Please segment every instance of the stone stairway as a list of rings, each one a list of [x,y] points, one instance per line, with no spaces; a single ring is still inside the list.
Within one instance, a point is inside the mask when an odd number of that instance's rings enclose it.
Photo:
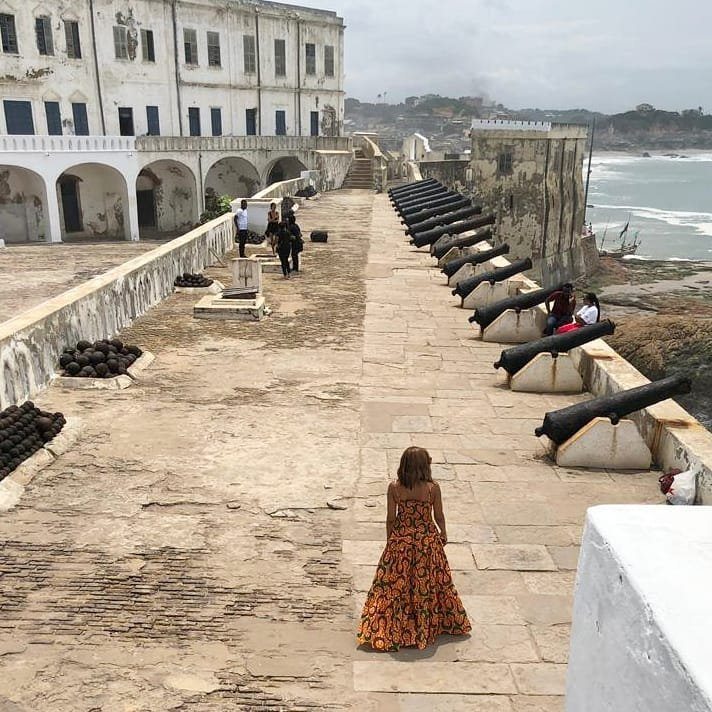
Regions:
[[[365,189],[374,190],[373,172],[371,160],[365,156],[361,149],[356,149],[354,153],[354,159],[352,163],[342,186],[345,189]]]

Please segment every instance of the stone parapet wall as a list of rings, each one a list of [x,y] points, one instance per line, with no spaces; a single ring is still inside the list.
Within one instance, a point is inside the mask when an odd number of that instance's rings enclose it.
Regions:
[[[0,409],[23,402],[48,385],[57,370],[59,357],[63,349],[81,339],[96,340],[113,335],[172,293],[175,277],[182,272],[198,273],[214,260],[213,253],[222,255],[231,248],[233,237],[232,214],[220,217],[186,234],[61,294],[0,325]]]

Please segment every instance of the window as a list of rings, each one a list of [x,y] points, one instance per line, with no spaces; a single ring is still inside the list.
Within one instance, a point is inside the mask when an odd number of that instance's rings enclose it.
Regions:
[[[128,51],[127,28],[123,26],[113,26],[113,33],[115,56],[118,59],[128,59]]]
[[[274,42],[275,66],[275,76],[286,76],[286,51],[285,40],[275,39]]]
[[[506,151],[499,154],[498,163],[498,174],[501,175],[512,174],[512,151]]]
[[[212,136],[222,136],[222,127],[221,108],[211,108],[211,120]]]
[[[63,135],[61,120],[60,107],[58,102],[45,101],[44,103],[48,135]]]
[[[183,35],[184,37],[184,45],[185,63],[191,65],[198,65],[197,35],[196,30],[188,29],[184,29]]]
[[[188,109],[189,126],[189,130],[190,136],[201,136],[200,115],[200,108],[192,107]]]
[[[310,130],[311,136],[319,136],[319,111],[311,111],[310,114]]]
[[[327,77],[335,77],[334,51],[334,46],[326,45],[324,49],[324,72]]]
[[[220,37],[218,32],[207,32],[208,61],[208,65],[214,67],[221,67]]]
[[[246,135],[257,135],[257,110],[254,108],[246,110]]]
[[[21,135],[29,135],[34,134],[34,128],[31,102],[27,101],[3,100],[7,132],[8,134]]]
[[[128,107],[119,107],[118,109],[120,136],[131,136],[135,135],[134,128],[133,109]]]
[[[89,135],[86,104],[84,103],[72,103],[72,109],[74,125],[74,131],[75,135]]]
[[[142,56],[143,62],[155,62],[155,52],[153,32],[152,30],[141,29],[140,33],[141,35]]]
[[[15,20],[14,15],[4,14],[0,14],[0,35],[2,47],[2,51],[5,53],[18,54],[18,47]]]
[[[256,54],[255,37],[252,35],[243,35],[244,72],[246,74],[251,74],[256,72]]]
[[[38,50],[40,55],[54,55],[54,51],[52,35],[51,22],[50,18],[46,16],[41,16],[36,18],[35,24],[36,38]]]
[[[275,113],[275,131],[276,135],[286,135],[286,112],[283,110],[277,110]]]
[[[147,135],[160,135],[159,112],[159,108],[156,106],[146,106],[147,124]]]
[[[306,55],[305,70],[307,75],[316,75],[316,45],[312,43],[307,43],[305,46]]]
[[[82,57],[81,53],[81,49],[78,23],[74,21],[64,21],[66,45],[67,47],[67,56],[70,58],[74,58],[78,59]]]

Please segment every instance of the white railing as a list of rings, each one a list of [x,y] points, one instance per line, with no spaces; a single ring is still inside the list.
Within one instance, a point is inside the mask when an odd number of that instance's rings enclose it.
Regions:
[[[0,137],[0,152],[83,152],[132,151],[136,150],[136,138],[123,136],[75,136],[8,135]]]
[[[471,128],[474,130],[518,130],[541,131],[551,131],[552,127],[552,122],[534,121],[498,120],[485,120],[473,119]]]

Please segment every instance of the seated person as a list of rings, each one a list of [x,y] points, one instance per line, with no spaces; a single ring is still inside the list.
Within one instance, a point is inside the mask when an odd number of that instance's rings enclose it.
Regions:
[[[571,322],[575,310],[576,302],[573,285],[570,283],[566,283],[558,290],[549,295],[545,302],[545,306],[547,311],[547,321],[544,335],[547,336],[554,334],[555,329]]]
[[[600,321],[600,305],[597,296],[593,293],[586,293],[584,297],[584,304],[576,314],[573,323],[566,324],[556,329],[556,334],[566,333],[579,328],[582,326],[593,324]]]

